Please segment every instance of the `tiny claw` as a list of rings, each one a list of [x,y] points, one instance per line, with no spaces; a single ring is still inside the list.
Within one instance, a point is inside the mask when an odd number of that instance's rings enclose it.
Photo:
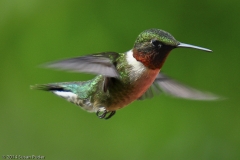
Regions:
[[[105,118],[106,114],[108,113],[107,110],[101,111],[103,110],[98,110],[96,113],[97,116],[101,119]],[[102,113],[101,114],[101,112],[102,112]]]
[[[108,119],[112,117],[116,112],[117,111],[108,111],[105,109],[101,109],[103,108],[99,109],[96,113],[96,114],[100,119],[104,119],[103,118],[107,120]]]
[[[111,118],[116,112],[117,111],[111,111],[109,115],[105,118],[106,120]],[[108,113],[109,113],[109,112],[108,111]]]

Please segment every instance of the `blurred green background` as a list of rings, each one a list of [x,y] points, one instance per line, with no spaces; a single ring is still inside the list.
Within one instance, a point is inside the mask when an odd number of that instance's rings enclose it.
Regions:
[[[239,80],[240,76],[239,31],[239,9],[240,1],[211,0],[195,1],[188,0],[158,1],[90,1],[86,0],[74,1],[21,0],[0,0],[0,68],[1,72],[0,95],[0,155],[41,155],[48,159],[80,159],[84,160],[99,159],[129,159],[133,160],[160,159],[196,160],[200,159],[219,160],[225,159],[230,160],[240,159],[240,121]],[[123,52],[130,49],[139,33],[148,28],[159,28],[168,31],[179,41],[212,49],[214,53],[210,53],[189,49],[175,49],[169,56],[163,68],[165,73],[191,86],[226,97],[224,101],[207,102],[176,99],[164,95],[148,100],[135,102],[120,111],[110,120],[100,120],[93,114],[88,113],[62,99],[47,92],[35,91],[28,89],[31,84],[72,81],[82,81],[90,79],[95,75],[63,72],[39,67],[39,65],[50,61],[104,51],[112,51]]]

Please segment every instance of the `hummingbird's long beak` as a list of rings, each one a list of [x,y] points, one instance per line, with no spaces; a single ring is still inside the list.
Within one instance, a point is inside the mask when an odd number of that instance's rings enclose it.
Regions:
[[[192,45],[183,43],[179,42],[181,43],[176,47],[179,48],[191,48],[205,51],[210,52],[212,52],[212,50],[205,48]]]

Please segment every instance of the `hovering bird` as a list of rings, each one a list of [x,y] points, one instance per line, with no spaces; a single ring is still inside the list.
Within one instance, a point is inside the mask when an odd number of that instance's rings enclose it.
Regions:
[[[107,52],[98,53],[80,57],[57,61],[46,64],[47,67],[80,72],[84,72],[96,74],[97,76],[91,80],[87,81],[83,81],[55,83],[35,85],[31,86],[31,88],[40,90],[49,91],[79,106],[83,109],[90,112],[95,112],[98,117],[102,119],[110,119],[116,112],[116,110],[120,109],[134,101],[153,97],[153,96],[163,92],[170,95],[181,98],[201,100],[216,100],[218,97],[210,93],[205,93],[184,85],[176,81],[171,79],[162,73],[159,73],[168,55],[172,49],[179,48],[191,48],[211,52],[211,50],[204,48],[179,42],[173,36],[167,32],[159,29],[148,29],[139,34],[134,44],[134,47],[125,53]]]

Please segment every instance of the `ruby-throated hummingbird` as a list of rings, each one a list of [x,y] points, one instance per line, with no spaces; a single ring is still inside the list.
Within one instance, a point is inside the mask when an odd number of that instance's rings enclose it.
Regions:
[[[182,98],[202,100],[214,100],[219,97],[209,93],[205,93],[184,85],[172,79],[161,73],[159,73],[168,55],[172,49],[179,48],[191,48],[211,52],[211,50],[204,48],[179,42],[172,35],[165,31],[158,29],[150,29],[144,31],[138,36],[132,49],[124,53],[110,52],[105,52],[53,62],[46,65],[48,67],[96,74],[98,75],[91,80],[82,82],[77,81],[73,82],[43,84],[31,86],[32,89],[37,89],[49,91],[73,103],[90,112],[95,112],[99,118],[108,119],[114,115],[117,110],[122,108],[135,100],[149,98],[156,94],[164,92],[170,95]]]

